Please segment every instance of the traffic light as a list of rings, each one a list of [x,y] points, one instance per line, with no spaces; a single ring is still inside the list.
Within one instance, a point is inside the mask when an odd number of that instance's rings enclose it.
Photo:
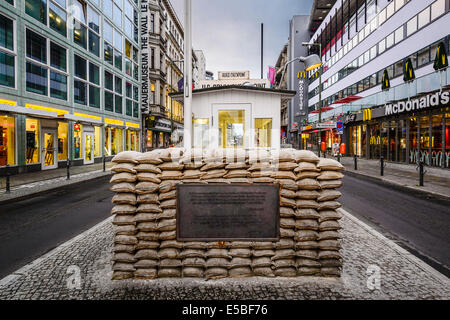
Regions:
[[[415,75],[412,63],[410,58],[408,58],[404,61],[403,70],[403,79],[406,83],[415,79]]]
[[[443,69],[448,67],[448,59],[444,43],[442,42],[440,42],[437,47],[436,52],[435,60],[434,62],[434,66],[433,66],[436,71]]]
[[[388,90],[390,87],[390,82],[388,73],[387,69],[385,69],[382,76],[382,90]]]

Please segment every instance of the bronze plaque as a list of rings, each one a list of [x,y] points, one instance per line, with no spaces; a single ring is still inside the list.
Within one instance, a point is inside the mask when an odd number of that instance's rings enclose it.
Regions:
[[[177,184],[177,240],[182,241],[232,241],[236,240],[247,241],[279,241],[279,185],[268,184]]]

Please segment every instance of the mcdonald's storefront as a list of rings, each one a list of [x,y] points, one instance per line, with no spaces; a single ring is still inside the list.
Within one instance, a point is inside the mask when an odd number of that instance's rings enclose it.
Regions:
[[[370,109],[365,109],[360,113],[355,115],[355,119],[345,124],[345,140],[347,144],[347,154],[370,159],[378,159],[382,156],[388,161],[404,163],[417,163],[421,161],[430,166],[450,168],[450,91],[440,91],[411,98],[407,100],[394,101],[382,106]]]

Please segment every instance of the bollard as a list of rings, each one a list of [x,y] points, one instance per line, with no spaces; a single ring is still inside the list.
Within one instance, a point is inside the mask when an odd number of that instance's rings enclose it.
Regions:
[[[7,164],[6,167],[6,185],[5,187],[6,191],[5,193],[9,194],[10,192],[10,177],[9,164]]]
[[[419,186],[424,186],[424,163],[421,161],[419,161]]]
[[[71,160],[67,159],[67,166],[66,164],[67,172],[67,180],[70,180],[70,161]]]
[[[103,160],[102,158],[103,164],[103,172],[105,172],[106,168],[106,158],[104,154],[103,156]]]
[[[354,170],[357,170],[357,156],[355,153],[354,158]]]
[[[382,155],[380,158],[380,175],[383,176],[384,174],[384,158]]]
[[[340,157],[341,157],[340,153],[338,153],[337,158],[337,159],[340,164],[341,160]]]
[[[326,158],[326,152],[324,150],[323,155],[324,153],[324,158]]]

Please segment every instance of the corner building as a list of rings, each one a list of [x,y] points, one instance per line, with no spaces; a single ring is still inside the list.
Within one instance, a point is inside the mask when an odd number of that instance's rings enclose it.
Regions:
[[[85,165],[102,161],[103,156],[110,157],[124,150],[140,150],[141,120],[139,104],[140,86],[140,46],[139,42],[140,0],[0,0],[0,173],[8,164],[12,173],[52,169],[66,166],[67,160],[71,160],[72,165]]]
[[[430,166],[450,168],[450,109],[448,97],[450,86],[450,70],[447,66],[449,49],[450,0],[345,0],[341,1],[328,1],[331,8],[326,16],[314,15],[310,22],[311,43],[321,43],[323,67],[321,85],[318,78],[310,74],[309,84],[308,103],[310,109],[318,109],[319,84],[322,86],[322,121],[333,124],[340,115],[344,123],[343,133],[339,135],[336,129],[323,129],[321,134],[328,150],[339,141],[346,143],[346,154],[372,159],[384,158],[389,161],[405,163],[417,163],[421,161]],[[309,148],[317,150],[318,130],[318,114],[309,114],[308,125],[303,127],[302,134]]]

